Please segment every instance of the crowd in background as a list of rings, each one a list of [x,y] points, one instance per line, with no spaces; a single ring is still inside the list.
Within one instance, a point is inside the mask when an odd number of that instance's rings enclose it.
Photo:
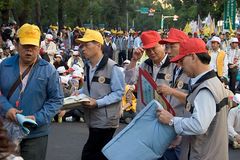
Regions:
[[[87,60],[82,54],[81,50],[82,48],[81,44],[77,43],[75,40],[82,37],[87,29],[76,27],[72,30],[68,27],[65,27],[59,31],[56,27],[50,26],[46,33],[43,33],[40,45],[40,57],[50,63],[55,67],[59,74],[64,93],[64,97],[69,97],[79,90],[83,86],[84,80],[84,65]],[[213,34],[209,37],[195,33],[188,33],[188,36],[203,39],[207,45],[208,52],[211,56],[210,66],[217,74],[219,78],[234,94],[239,92],[240,88],[240,71],[239,73],[240,65],[240,52],[239,47],[240,41],[240,33],[222,32],[218,34]],[[134,50],[142,46],[142,42],[140,38],[141,32],[131,29],[128,31],[122,31],[99,29],[104,38],[104,44],[102,48],[104,54],[119,64],[122,67],[123,71],[130,62]],[[17,53],[15,44],[17,40],[16,35],[18,26],[15,23],[4,26],[1,27],[0,52],[0,62],[9,57],[13,56]],[[122,107],[125,112],[122,113],[123,122],[129,123],[134,116],[136,111],[136,100],[137,96],[135,86],[131,85],[126,85],[125,95],[123,96],[122,103]],[[68,111],[59,111],[59,114],[55,116],[55,121],[61,122],[63,121],[76,121],[85,122],[82,109],[75,109]],[[159,33],[163,38],[167,38],[167,33],[163,33],[159,31]],[[148,57],[145,55],[140,59],[139,64],[145,60]],[[165,45],[166,53],[169,46]],[[236,105],[240,103],[235,99]]]

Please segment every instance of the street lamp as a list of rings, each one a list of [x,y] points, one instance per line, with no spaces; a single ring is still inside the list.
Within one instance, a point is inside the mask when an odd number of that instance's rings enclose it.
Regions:
[[[161,24],[161,30],[163,30],[164,23],[164,19],[171,18],[173,18],[173,21],[177,21],[179,17],[179,16],[176,15],[172,16],[164,16],[162,13]]]

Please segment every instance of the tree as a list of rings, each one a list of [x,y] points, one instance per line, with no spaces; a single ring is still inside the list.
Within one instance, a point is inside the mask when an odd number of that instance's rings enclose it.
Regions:
[[[59,24],[59,28],[63,28],[63,25],[72,26],[80,26],[92,24],[94,28],[99,27],[99,24],[104,24],[106,28],[110,29],[113,28],[126,29],[127,25],[135,27],[136,30],[155,29],[159,29],[160,27],[161,15],[173,15],[177,14],[180,18],[175,22],[170,19],[165,19],[164,27],[168,29],[168,26],[174,26],[178,28],[183,28],[186,22],[194,19],[197,20],[197,16],[199,13],[201,17],[206,17],[210,13],[216,20],[223,19],[224,0],[221,1],[217,0],[162,0],[162,4],[157,0],[67,0],[69,1],[61,0],[52,0],[48,1],[44,0],[0,0],[0,4],[1,22],[8,23],[9,19],[13,19],[20,25],[26,22],[30,23],[34,23],[43,28],[44,32],[49,25],[55,25]],[[154,8],[156,11],[153,16],[149,16],[146,14],[142,14],[138,11],[141,7]],[[240,4],[240,0],[237,0],[237,4]],[[127,16],[128,18],[128,24],[127,24]],[[134,26],[132,25],[134,21]]]
[[[63,12],[63,8],[64,0],[58,0],[58,28],[59,28],[58,32],[60,33],[60,32],[64,25]]]
[[[38,26],[41,26],[41,4],[40,0],[36,0],[35,3],[36,13],[35,17],[36,17],[35,21]]]
[[[1,16],[2,22],[3,24],[7,24],[9,19],[9,12],[11,5],[10,0],[1,0],[0,3]]]

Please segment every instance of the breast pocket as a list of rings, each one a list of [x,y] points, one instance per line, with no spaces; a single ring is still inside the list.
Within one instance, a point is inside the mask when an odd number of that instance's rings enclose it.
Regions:
[[[39,77],[35,79],[35,85],[34,86],[30,86],[32,87],[38,91],[41,92],[46,91],[47,85],[47,79],[40,77]]]
[[[120,116],[120,111],[119,106],[108,106],[107,108],[106,106],[107,117],[110,119],[118,119]]]

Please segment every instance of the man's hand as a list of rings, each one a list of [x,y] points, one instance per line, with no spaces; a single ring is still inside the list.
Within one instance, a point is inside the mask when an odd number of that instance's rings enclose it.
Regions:
[[[15,108],[11,108],[11,110],[10,108],[6,114],[6,118],[10,119],[12,121],[16,122],[17,121],[16,116],[16,114],[24,112],[22,110],[18,110]]]
[[[82,103],[84,107],[89,108],[96,108],[97,106],[97,104],[96,99],[90,98],[89,97],[90,101],[88,102],[84,102]]]
[[[159,94],[163,94],[164,96],[171,95],[173,94],[174,90],[173,88],[172,88],[167,85],[163,84],[162,84],[158,86],[157,89],[157,93]]]
[[[182,136],[177,136],[171,143],[169,147],[170,148],[174,148],[179,145],[180,145],[180,144],[182,140]]]
[[[78,96],[80,94],[78,90],[74,91],[73,92],[71,95],[72,96]]]
[[[157,109],[157,116],[160,122],[164,123],[162,124],[167,124],[168,125],[170,121],[173,117],[173,115],[167,111],[163,109]]]
[[[133,61],[138,62],[136,61],[140,60],[143,54],[144,50],[144,49],[140,47],[136,49],[135,49],[133,53],[132,60]]]
[[[236,64],[232,64],[228,66],[230,67],[228,68],[232,68],[231,69],[235,67],[236,66],[238,66]]]
[[[26,118],[31,119],[35,121],[36,121],[36,120],[35,116],[31,115],[27,116],[25,116]]]
[[[240,143],[240,135],[239,134],[235,136],[235,138],[239,145]]]
[[[65,115],[66,111],[67,110],[60,110],[58,115],[59,117],[63,117]]]

